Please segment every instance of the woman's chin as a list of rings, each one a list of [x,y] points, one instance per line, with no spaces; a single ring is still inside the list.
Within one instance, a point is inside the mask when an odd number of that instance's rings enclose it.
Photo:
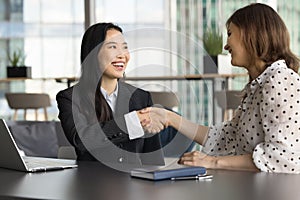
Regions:
[[[120,79],[124,78],[124,75],[123,74],[119,74],[115,76],[117,77],[116,78]]]
[[[234,66],[240,66],[232,59],[231,61],[231,65]]]

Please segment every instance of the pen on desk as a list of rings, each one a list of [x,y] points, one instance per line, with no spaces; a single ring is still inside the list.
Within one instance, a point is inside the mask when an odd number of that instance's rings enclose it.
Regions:
[[[171,179],[172,181],[181,180],[211,180],[213,176],[213,175],[204,175],[199,176],[195,176],[181,177],[172,177]]]
[[[211,180],[213,177],[213,175],[207,175],[203,176],[198,176],[198,180]]]
[[[198,176],[189,176],[187,177],[173,177],[170,179],[174,181],[177,180],[198,180]]]

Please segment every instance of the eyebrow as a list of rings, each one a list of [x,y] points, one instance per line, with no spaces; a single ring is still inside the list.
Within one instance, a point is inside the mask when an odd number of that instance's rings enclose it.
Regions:
[[[105,45],[114,44],[119,44],[116,42],[109,42],[105,43]],[[127,45],[127,42],[124,42],[121,44],[126,45]]]

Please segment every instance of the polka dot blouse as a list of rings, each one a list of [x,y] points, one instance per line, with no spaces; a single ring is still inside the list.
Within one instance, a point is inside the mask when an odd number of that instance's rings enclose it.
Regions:
[[[208,138],[203,148],[204,152],[210,155],[231,155],[252,154],[254,164],[262,171],[270,172],[293,173],[300,173],[300,79],[299,75],[287,67],[284,60],[278,60],[270,66],[258,77],[244,87],[245,97],[236,111],[235,115],[231,121],[224,122],[220,125],[212,126],[209,131]]]

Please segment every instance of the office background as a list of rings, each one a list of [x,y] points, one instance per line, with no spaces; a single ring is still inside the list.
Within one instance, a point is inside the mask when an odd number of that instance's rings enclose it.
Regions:
[[[6,78],[6,67],[8,63],[7,54],[11,53],[17,49],[21,49],[26,55],[25,64],[32,67],[32,78],[76,77],[80,76],[80,48],[81,38],[86,27],[97,22],[114,22],[121,26],[128,41],[132,58],[127,69],[126,75],[130,77],[147,76],[171,76],[203,73],[203,58],[204,52],[201,38],[204,31],[208,29],[219,30],[223,35],[223,43],[227,42],[225,24],[226,20],[236,9],[253,2],[259,2],[268,4],[278,11],[288,27],[291,37],[291,46],[294,53],[300,55],[300,35],[299,24],[300,6],[297,0],[286,1],[282,0],[167,0],[77,0],[0,0],[0,78]],[[129,81],[133,84],[148,90],[165,90],[179,93],[180,103],[178,111],[193,121],[209,124],[213,122],[212,106],[216,106],[210,97],[215,88],[222,89],[223,79],[217,79],[214,86],[210,80],[198,81],[185,80],[181,81]],[[57,120],[57,111],[55,99],[56,93],[60,90],[66,88],[66,84],[58,83],[50,79],[45,80],[31,80],[0,83],[0,117],[9,119],[12,114],[4,97],[5,92],[45,92],[51,95],[52,106],[49,110],[49,119]],[[230,56],[224,51],[222,65],[218,66],[217,73],[245,73],[242,69],[230,66]],[[228,86],[231,89],[241,89],[247,81],[247,76],[231,79]],[[216,110],[217,116],[220,111]]]

